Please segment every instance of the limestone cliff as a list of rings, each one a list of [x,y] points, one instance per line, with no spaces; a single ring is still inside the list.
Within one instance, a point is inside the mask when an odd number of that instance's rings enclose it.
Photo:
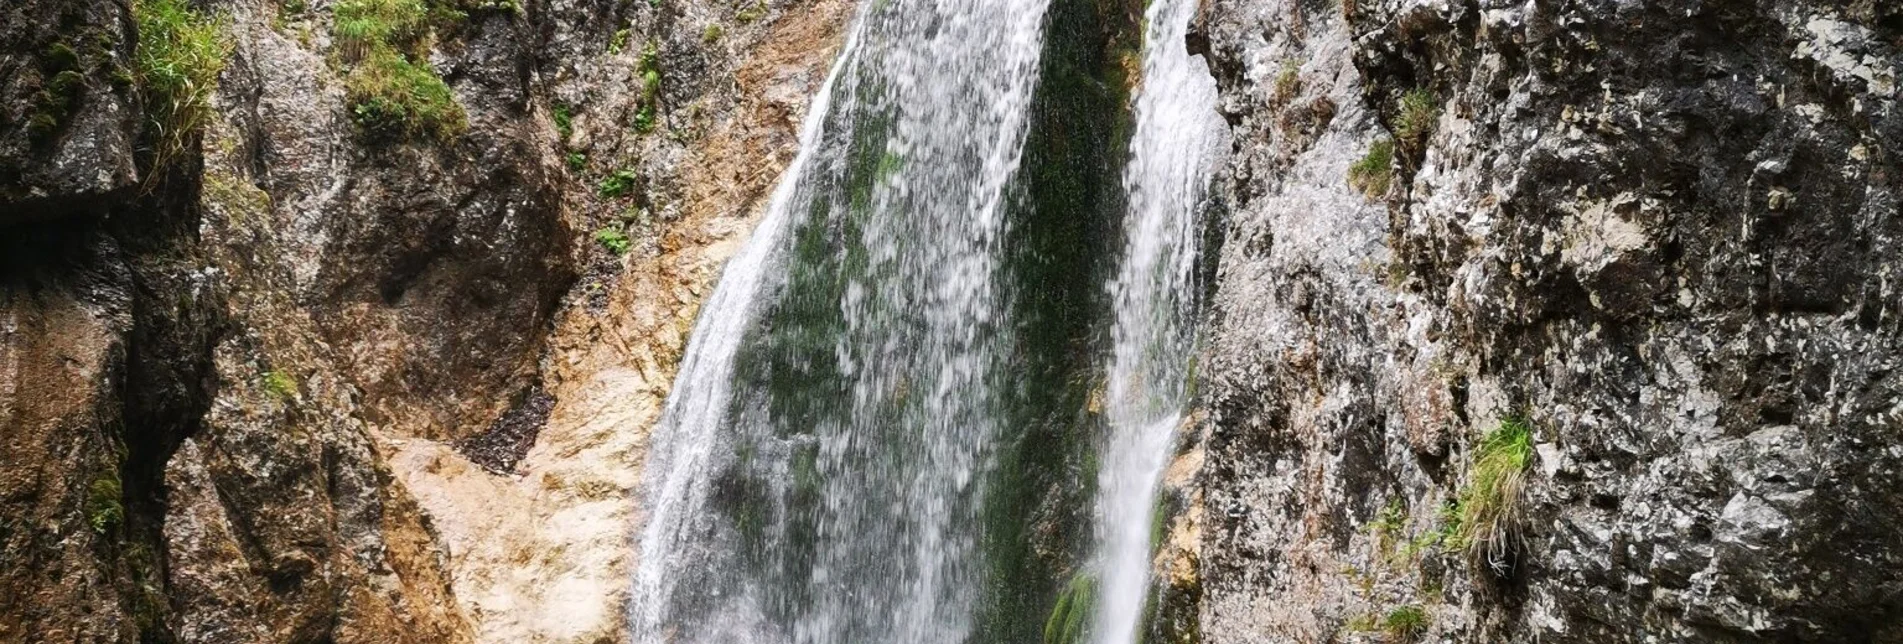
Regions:
[[[1890,2],[1739,2],[1209,1],[1191,46],[1208,50],[1237,145],[1222,184],[1227,212],[1203,366],[1206,461],[1192,489],[1203,495],[1201,539],[1179,556],[1201,564],[1200,631],[1209,642],[1376,640],[1594,642],[1683,641],[1895,641],[1903,636],[1898,596],[1903,488],[1896,449],[1903,336],[1897,141],[1903,141],[1895,72],[1903,61],[1903,12]],[[1507,437],[1523,428],[1512,485],[1490,488],[1487,437]],[[1477,532],[1475,509],[1506,507]]]

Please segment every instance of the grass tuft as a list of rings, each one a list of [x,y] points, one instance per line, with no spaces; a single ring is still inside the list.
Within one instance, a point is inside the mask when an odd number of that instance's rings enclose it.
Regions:
[[[411,140],[430,138],[447,142],[467,129],[466,114],[445,82],[426,61],[431,42],[432,10],[423,0],[343,0],[336,5],[334,33],[339,57],[351,65],[346,80],[346,96],[354,122],[372,139]]]
[[[1460,494],[1457,524],[1453,526],[1452,545],[1467,549],[1470,554],[1498,569],[1505,565],[1506,556],[1517,531],[1526,471],[1532,462],[1532,429],[1522,418],[1507,418],[1483,439],[1477,450],[1469,473],[1467,485]]]
[[[1409,605],[1394,608],[1382,619],[1381,628],[1391,639],[1404,642],[1411,641],[1425,633],[1428,623],[1428,618],[1424,610],[1418,606]]]
[[[1425,88],[1411,90],[1401,98],[1394,132],[1397,138],[1407,145],[1409,150],[1418,150],[1432,130],[1439,115],[1439,106],[1433,93]]]
[[[132,4],[138,35],[135,56],[136,76],[153,136],[152,176],[159,176],[184,149],[212,115],[210,100],[226,62],[230,45],[224,33],[223,20],[202,14],[192,9],[185,0],[140,0]]]
[[[1386,138],[1375,140],[1364,157],[1349,166],[1347,174],[1347,183],[1370,198],[1377,198],[1389,192],[1392,181],[1392,166],[1394,154],[1394,140]]]

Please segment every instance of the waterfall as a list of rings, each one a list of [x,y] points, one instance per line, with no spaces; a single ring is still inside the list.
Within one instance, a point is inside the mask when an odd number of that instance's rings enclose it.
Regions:
[[[1096,565],[1100,579],[1099,602],[1092,639],[1103,644],[1133,643],[1149,587],[1154,505],[1163,470],[1170,458],[1172,439],[1184,416],[1196,311],[1194,281],[1199,225],[1211,163],[1225,142],[1226,128],[1215,111],[1216,86],[1204,62],[1188,53],[1184,39],[1197,5],[1196,0],[1154,0],[1147,9],[1142,81],[1136,101],[1132,156],[1123,176],[1129,204],[1121,267],[1109,286],[1114,312],[1106,416],[1109,427],[1098,480]]]
[[[704,305],[649,452],[638,565],[629,612],[632,636],[642,642],[961,642],[969,639],[985,572],[977,551],[984,480],[998,433],[1012,326],[1000,293],[1007,184],[1019,164],[1039,60],[1046,0],[870,0],[863,5],[837,62],[803,126],[801,150],[774,193],[767,215]]]

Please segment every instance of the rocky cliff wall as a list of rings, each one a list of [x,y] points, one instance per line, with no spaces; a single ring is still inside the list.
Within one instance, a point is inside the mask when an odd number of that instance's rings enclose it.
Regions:
[[[617,638],[639,452],[699,298],[788,157],[804,103],[818,84],[852,5],[841,2],[574,2],[143,0],[136,2],[13,3],[0,16],[0,437],[0,642],[302,642],[612,641]],[[211,75],[179,82],[157,63],[191,63],[179,43],[204,45]],[[198,115],[182,128],[181,105]]]
[[[1189,46],[1207,49],[1235,135],[1234,161],[1219,180],[1228,207],[1202,370],[1201,471],[1184,493],[1202,495],[1200,539],[1173,554],[1200,567],[1200,632],[1208,642],[1367,641],[1892,641],[1903,637],[1898,591],[1903,479],[1898,479],[1903,308],[1899,269],[1897,68],[1903,60],[1903,14],[1894,3],[1859,2],[1210,0]]]

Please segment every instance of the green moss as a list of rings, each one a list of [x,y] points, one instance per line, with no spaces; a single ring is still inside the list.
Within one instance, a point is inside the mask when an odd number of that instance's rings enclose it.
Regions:
[[[1428,623],[1428,618],[1422,607],[1410,605],[1395,608],[1389,611],[1381,621],[1381,630],[1392,639],[1403,642],[1411,641],[1425,633]]]
[[[594,233],[593,237],[596,242],[615,255],[624,255],[631,249],[631,241],[619,227],[604,227]]]
[[[1084,641],[1090,619],[1096,608],[1097,581],[1092,577],[1083,573],[1075,574],[1060,595],[1044,625],[1043,644],[1077,644]]]
[[[86,504],[86,511],[89,524],[96,533],[103,535],[110,533],[123,523],[125,516],[122,486],[116,469],[107,469],[96,476],[89,486]]]
[[[223,20],[204,15],[192,9],[186,0],[140,0],[132,4],[139,35],[135,50],[136,82],[141,91],[152,139],[152,168],[165,168],[182,151],[211,116],[210,100],[231,48],[224,33]]]
[[[1347,183],[1370,198],[1376,198],[1386,194],[1390,189],[1392,181],[1392,168],[1394,153],[1394,143],[1392,139],[1384,138],[1375,141],[1364,156],[1349,167],[1347,174]]]
[[[709,24],[703,29],[702,38],[703,43],[712,44],[716,43],[722,38],[723,32],[722,26],[718,24]]]
[[[1532,429],[1523,419],[1509,417],[1483,439],[1477,449],[1458,503],[1458,517],[1451,546],[1468,549],[1471,554],[1496,566],[1502,565],[1518,522],[1526,471],[1532,461]]]
[[[298,389],[298,382],[287,373],[281,370],[272,370],[265,373],[262,378],[262,384],[264,389],[271,394],[281,399],[289,400],[296,396]]]

